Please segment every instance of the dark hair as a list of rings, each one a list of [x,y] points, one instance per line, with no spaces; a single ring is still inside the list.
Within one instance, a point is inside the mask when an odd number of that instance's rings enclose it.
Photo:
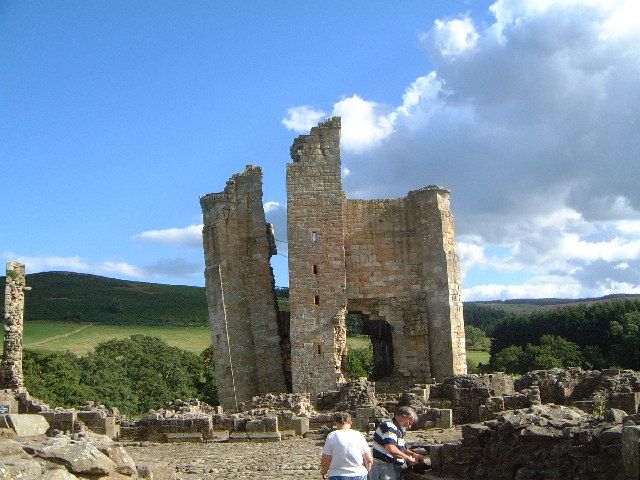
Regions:
[[[412,408],[408,406],[399,406],[401,407],[397,408],[395,412],[395,416],[405,417],[411,417],[415,419],[417,418],[417,414],[415,410]]]
[[[348,423],[352,423],[352,418],[349,412],[336,412],[333,416],[333,421],[336,423],[341,424]]]

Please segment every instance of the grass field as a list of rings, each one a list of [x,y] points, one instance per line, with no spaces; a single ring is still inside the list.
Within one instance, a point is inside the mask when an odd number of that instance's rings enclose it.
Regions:
[[[95,346],[102,342],[113,339],[122,339],[138,334],[159,337],[172,346],[196,353],[200,353],[212,343],[209,326],[183,327],[128,326],[122,325],[99,325],[87,323],[32,321],[26,321],[24,327],[24,340],[25,348],[59,351],[69,351],[79,355],[83,355],[93,350]],[[370,338],[364,334],[347,338],[348,348],[353,349],[365,348],[370,345]],[[488,363],[489,359],[489,352],[468,350],[467,355],[469,364]]]
[[[122,339],[138,334],[159,337],[170,345],[199,354],[212,343],[209,326],[183,327],[125,326],[121,325],[100,325],[81,323],[26,321],[24,328],[24,343],[26,348],[30,348],[57,351],[68,351],[78,354],[85,354],[93,349],[99,343],[112,339]]]
[[[490,356],[489,352],[484,351],[472,350],[467,350],[467,360],[469,364],[473,364],[477,365],[479,363],[487,364],[489,362]]]

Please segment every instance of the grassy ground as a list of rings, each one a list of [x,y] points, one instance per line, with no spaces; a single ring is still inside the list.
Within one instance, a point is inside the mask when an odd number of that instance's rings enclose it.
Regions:
[[[107,340],[127,338],[137,334],[159,337],[170,345],[199,354],[212,343],[209,326],[184,327],[127,326],[123,325],[100,325],[85,323],[33,321],[26,321],[24,329],[24,343],[26,348],[60,351],[68,351],[81,355],[88,353],[98,344]],[[364,334],[347,338],[348,348],[352,349],[367,348],[370,344],[370,338]],[[468,350],[467,355],[469,364],[488,363],[489,359],[489,352]]]
[[[354,336],[347,337],[347,344],[348,348],[352,349],[356,349],[368,347],[371,343],[369,336],[365,335],[358,335]]]
[[[483,351],[471,350],[467,350],[467,363],[470,364],[477,365],[480,363],[486,364],[489,362],[490,356],[489,352]]]
[[[112,339],[128,338],[132,335],[140,334],[158,337],[164,340],[169,344],[195,353],[199,353],[212,343],[209,326],[185,327],[166,327],[111,325],[97,325],[93,324],[27,321],[24,328],[24,343],[26,348],[33,348],[56,351],[70,351],[77,354],[85,354],[93,349],[99,343]]]

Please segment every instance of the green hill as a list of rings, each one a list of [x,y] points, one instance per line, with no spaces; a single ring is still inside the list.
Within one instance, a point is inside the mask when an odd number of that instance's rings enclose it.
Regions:
[[[169,326],[199,326],[208,324],[205,287],[165,285],[121,280],[86,274],[66,272],[46,272],[27,275],[26,284],[33,288],[25,294],[25,321],[37,321],[91,322],[95,324]],[[5,285],[5,278],[0,276],[0,285]],[[4,303],[0,307],[4,311]]]
[[[165,326],[201,326],[208,325],[205,287],[168,285],[121,280],[94,275],[68,272],[46,272],[27,275],[27,285],[33,287],[26,294],[25,321],[35,321],[89,323],[110,325]],[[520,299],[501,301],[465,302],[465,322],[482,327],[495,322],[507,314],[526,314],[543,309],[552,309],[573,304],[590,304],[622,299],[639,299],[640,295],[609,295],[604,297],[584,299]],[[288,288],[277,287],[277,294],[281,308],[288,311]],[[5,278],[0,276],[0,287],[4,286]],[[4,311],[4,304],[0,301],[0,310]]]

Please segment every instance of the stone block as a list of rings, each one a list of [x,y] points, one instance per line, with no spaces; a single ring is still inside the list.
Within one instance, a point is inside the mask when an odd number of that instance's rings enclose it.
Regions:
[[[40,414],[45,417],[50,426],[49,431],[56,429],[61,431],[74,433],[76,426],[76,411],[45,411]]]
[[[18,437],[26,437],[31,436],[44,435],[50,427],[44,416],[36,414],[8,414],[0,416],[0,418],[4,417],[4,421],[0,420],[0,424],[4,423],[15,432]]]
[[[303,436],[305,434],[309,431],[309,417],[293,417],[291,421],[295,434],[299,436]]]
[[[201,433],[197,432],[168,432],[163,434],[161,438],[164,443],[203,443],[203,437]]]
[[[18,408],[18,402],[16,398],[12,391],[8,390],[2,390],[0,393],[0,414],[15,414],[19,413]]]
[[[256,442],[279,442],[282,438],[280,432],[273,432],[265,431],[263,432],[247,432],[247,437],[249,441]]]
[[[437,409],[437,414],[434,420],[434,424],[435,428],[441,428],[445,429],[453,427],[453,413],[451,409]]]
[[[253,420],[249,420],[246,424],[246,433],[272,432],[278,432],[278,421],[277,417],[273,416],[269,416]]]
[[[627,426],[623,426],[621,435],[622,451],[622,457],[626,478],[636,480],[640,477],[640,426],[632,425]]]
[[[631,415],[634,414],[639,413],[640,403],[640,392],[629,392],[627,393],[615,393],[612,397],[607,403],[608,406],[622,410]]]

